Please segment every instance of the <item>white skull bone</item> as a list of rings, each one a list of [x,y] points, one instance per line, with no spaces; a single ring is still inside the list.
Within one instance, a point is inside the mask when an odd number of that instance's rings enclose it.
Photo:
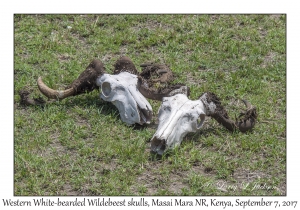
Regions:
[[[119,111],[120,116],[122,121],[130,125],[137,123],[142,125],[143,123],[149,124],[151,120],[152,116],[152,107],[142,94],[141,94],[137,88],[138,79],[136,75],[126,72],[122,72],[116,75],[104,74],[101,77],[97,78],[96,84],[100,87],[102,91],[100,96],[103,100],[111,102],[116,106]]]
[[[161,105],[158,112],[158,127],[156,132],[151,140],[151,152],[161,155],[167,150],[176,146],[180,144],[186,135],[191,132],[195,132],[202,127],[203,123],[205,119],[206,111],[205,107],[201,100],[189,100],[185,94],[179,94],[169,97],[164,97]]]

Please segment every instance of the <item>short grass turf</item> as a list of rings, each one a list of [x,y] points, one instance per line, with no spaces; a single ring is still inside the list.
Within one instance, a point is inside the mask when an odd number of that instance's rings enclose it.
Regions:
[[[286,15],[108,15],[27,15],[15,14],[14,20],[14,195],[21,195],[163,195],[286,195]],[[155,114],[152,124],[141,128],[125,125],[120,119],[117,109],[111,104],[100,100],[98,91],[65,99],[42,107],[34,106],[27,107],[20,104],[19,90],[30,89],[34,97],[41,96],[36,85],[37,76],[42,76],[46,84],[55,89],[63,89],[75,79],[94,58],[100,59],[105,65],[107,72],[112,73],[114,63],[122,54],[130,57],[137,67],[142,63],[150,61],[169,65],[176,75],[175,82],[186,83],[191,89],[191,99],[195,100],[205,91],[215,92],[222,100],[232,119],[244,108],[240,99],[246,99],[256,106],[259,114],[254,131],[247,133],[231,133],[210,118],[206,120],[204,127],[196,133],[188,134],[180,146],[160,159],[153,158],[149,151],[149,140],[155,132],[155,121],[160,102],[149,100]]]

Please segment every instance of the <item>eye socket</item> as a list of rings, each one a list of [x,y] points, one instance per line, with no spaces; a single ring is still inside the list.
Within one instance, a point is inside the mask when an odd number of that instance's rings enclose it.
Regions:
[[[158,122],[160,122],[166,120],[168,118],[169,114],[171,111],[171,107],[167,105],[164,105],[162,104],[158,112],[158,120],[157,118]]]
[[[205,119],[205,114],[200,114],[198,117],[190,113],[185,114],[183,117],[185,120],[181,121],[184,123],[189,124],[192,122],[192,123],[196,123],[196,128],[199,129],[202,127]]]
[[[111,91],[111,86],[109,82],[103,82],[101,86],[102,92],[105,97],[108,97],[110,95]]]
[[[169,106],[163,106],[163,109],[166,111],[171,111],[171,107]]]
[[[203,114],[200,114],[198,119],[197,120],[197,129],[201,128],[203,125],[205,118],[205,114],[201,113]]]

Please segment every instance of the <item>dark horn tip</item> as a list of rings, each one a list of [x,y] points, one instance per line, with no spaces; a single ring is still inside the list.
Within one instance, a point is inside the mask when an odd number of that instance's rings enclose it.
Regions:
[[[119,74],[121,72],[129,72],[129,73],[137,75],[138,73],[138,72],[134,64],[130,58],[126,56],[123,56],[119,58],[116,62],[114,66],[115,70],[114,69],[114,74]]]
[[[94,59],[90,64],[88,67],[90,67],[94,69],[97,73],[102,74],[103,74],[105,70],[104,65],[100,60],[96,59]]]

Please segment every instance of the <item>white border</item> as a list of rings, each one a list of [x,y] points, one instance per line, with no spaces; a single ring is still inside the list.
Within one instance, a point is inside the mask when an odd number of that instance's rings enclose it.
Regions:
[[[0,206],[3,206],[2,198],[6,198],[25,200],[31,199],[31,197],[13,197],[13,115],[13,54],[13,14],[18,13],[240,13],[287,13],[287,196],[279,197],[266,197],[265,200],[277,200],[281,201],[288,200],[299,200],[297,193],[300,189],[299,180],[299,138],[297,138],[298,114],[299,80],[299,56],[298,51],[299,47],[299,34],[298,32],[300,19],[296,3],[284,1],[258,1],[256,0],[247,2],[243,1],[226,1],[222,0],[214,1],[174,1],[166,2],[154,0],[150,1],[108,1],[106,4],[101,1],[84,1],[81,5],[71,1],[59,1],[55,0],[49,1],[19,1],[3,1],[1,4],[0,22],[1,30],[0,36],[1,48],[0,52],[2,81],[0,84],[1,95],[5,97],[1,101],[1,130],[0,163],[1,169],[0,176]],[[216,197],[216,199],[223,200],[230,200],[233,202],[240,197]],[[63,197],[64,200],[74,200],[74,197]],[[182,197],[186,200],[190,200],[194,197]],[[172,197],[159,197],[162,199],[172,199]],[[259,197],[249,197],[254,200],[259,200]],[[173,208],[181,208],[183,207],[163,207],[168,209]],[[248,199],[248,197],[241,197],[240,199]],[[206,197],[208,200],[214,197]],[[95,210],[101,207],[93,207]],[[118,199],[117,196],[112,199]],[[127,200],[132,197],[126,197]],[[133,197],[137,199],[140,197]]]

